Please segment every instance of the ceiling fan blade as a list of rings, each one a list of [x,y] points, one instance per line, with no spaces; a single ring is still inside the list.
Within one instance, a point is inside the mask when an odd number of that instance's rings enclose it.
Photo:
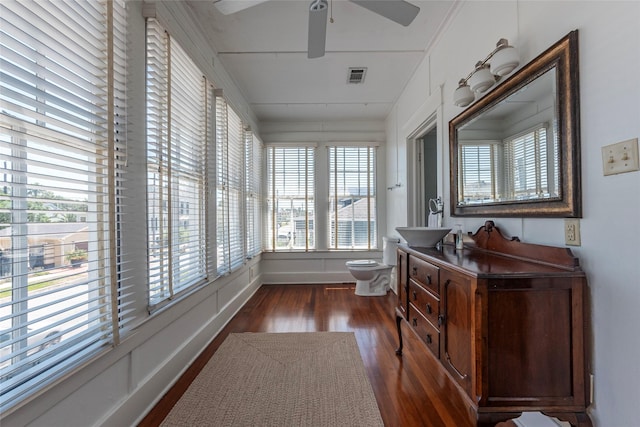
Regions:
[[[328,4],[326,0],[314,0],[310,6],[308,34],[308,58],[316,58],[324,56],[325,52],[326,33],[328,9]]]
[[[216,0],[214,4],[216,7],[222,14],[227,15],[232,14],[256,5],[264,2],[268,0]]]
[[[350,0],[354,3],[404,26],[408,26],[415,18],[419,12],[420,8],[403,0]]]

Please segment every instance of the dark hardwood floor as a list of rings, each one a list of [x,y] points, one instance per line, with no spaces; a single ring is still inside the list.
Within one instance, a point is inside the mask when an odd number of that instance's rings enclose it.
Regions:
[[[392,291],[385,297],[359,297],[354,294],[354,285],[348,284],[330,285],[264,285],[254,295],[139,425],[143,427],[158,426],[229,333],[238,332],[286,332],[349,331],[354,332],[385,426],[464,427],[470,425],[468,408],[453,390],[451,382],[436,372],[428,372],[421,368],[429,356],[424,345],[409,329],[403,327],[404,349],[402,356],[396,356],[397,338],[394,310],[396,298]]]

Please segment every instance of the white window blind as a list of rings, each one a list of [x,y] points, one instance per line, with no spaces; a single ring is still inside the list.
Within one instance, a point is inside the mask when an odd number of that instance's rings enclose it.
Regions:
[[[246,235],[247,257],[251,258],[261,252],[262,221],[261,220],[261,203],[262,157],[263,149],[262,144],[258,137],[250,130],[245,130],[245,154],[246,176]]]
[[[377,247],[376,206],[376,147],[328,147],[329,165],[329,235],[330,249],[373,249]]]
[[[147,19],[147,103],[148,233],[149,304],[151,308],[185,290],[205,281],[207,272],[205,209],[207,197],[205,189],[206,180],[207,102],[206,81],[199,69],[180,46],[161,27],[156,20]]]
[[[496,174],[496,163],[498,160],[499,143],[465,143],[460,145],[459,152],[461,181],[463,184],[459,189],[460,193],[457,197],[466,204],[478,204],[490,202],[495,202],[498,198],[498,178]]]
[[[0,182],[0,413],[74,367],[109,344],[118,344],[119,334],[128,319],[124,301],[129,298],[118,239],[125,150],[124,74],[125,70],[125,7],[122,1],[85,1],[47,2],[1,1],[0,6],[0,159],[1,163]]]
[[[241,119],[226,101],[221,90],[216,90],[216,140],[217,202],[218,274],[224,274],[242,265],[245,260],[245,242],[244,221],[245,203],[244,196],[245,178],[244,151],[245,145],[243,125]]]
[[[507,181],[510,185],[510,195],[518,199],[548,198],[553,191],[549,186],[549,182],[554,182],[555,178],[552,176],[550,181],[548,174],[549,150],[545,127],[541,125],[533,129],[506,141],[505,146],[506,169],[509,173]]]
[[[309,250],[315,248],[314,169],[314,161],[315,149],[311,147],[273,147],[267,147],[268,208],[266,249],[273,251],[295,249]]]

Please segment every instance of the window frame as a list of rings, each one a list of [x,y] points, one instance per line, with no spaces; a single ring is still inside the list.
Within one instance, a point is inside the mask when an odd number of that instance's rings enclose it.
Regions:
[[[316,165],[317,147],[313,144],[298,144],[294,145],[269,145],[265,148],[266,170],[265,178],[267,187],[266,198],[266,207],[267,211],[265,233],[265,250],[273,252],[292,251],[301,251],[308,252],[316,249],[317,238],[316,231],[316,190],[317,186],[315,169]],[[281,200],[288,200],[289,226],[279,225],[278,214],[274,212],[280,205]],[[303,210],[304,217],[297,220],[291,217],[294,210]],[[292,157],[302,157],[302,161],[290,163]],[[290,175],[286,170],[286,165],[295,167]],[[275,196],[280,191],[285,191],[288,195],[280,197]],[[282,235],[278,233],[279,229],[285,229]],[[274,175],[274,171],[279,171],[278,175]],[[305,236],[300,241],[300,235]],[[298,181],[290,185],[291,181]],[[276,164],[282,162],[281,166]]]
[[[328,238],[328,250],[378,250],[379,225],[377,207],[377,145],[327,145],[328,167],[327,179],[328,183],[328,198],[329,202],[327,220]],[[367,217],[365,223],[367,235],[365,245],[357,243],[363,239],[358,237],[358,222],[356,217],[362,209],[361,205],[364,199],[366,205],[365,209]],[[340,220],[341,212],[348,212],[343,217],[350,219],[350,238],[343,237],[346,230],[344,224],[341,231]],[[348,182],[355,185],[354,178],[358,184],[358,194],[354,194],[346,188]],[[366,158],[365,165],[361,163],[361,158]],[[341,240],[345,243],[348,239],[349,244],[340,244]],[[339,207],[339,199],[344,206]],[[347,175],[351,175],[351,179],[347,179]],[[347,199],[351,199],[349,203],[345,203]],[[365,193],[360,193],[364,187]],[[338,185],[339,181],[342,181],[342,185]],[[345,190],[340,193],[339,188]],[[338,168],[341,163],[342,168]]]
[[[110,345],[117,345],[130,317],[123,305],[131,293],[124,284],[128,276],[123,264],[125,255],[121,246],[121,210],[125,196],[126,126],[126,68],[126,7],[123,0],[98,2],[46,2],[26,5],[19,2],[3,2],[0,7],[4,35],[2,48],[3,70],[7,77],[2,79],[4,108],[0,115],[0,150],[5,158],[4,189],[1,197],[9,227],[5,229],[11,242],[11,298],[0,306],[0,322],[11,326],[2,332],[0,380],[0,414],[64,375]],[[35,289],[39,271],[56,274],[60,285]],[[59,234],[73,224],[81,226],[73,234],[84,241],[67,241]],[[80,262],[84,267],[72,268]]]
[[[207,179],[210,110],[209,84],[197,65],[155,18],[147,18],[146,30],[147,44],[146,78],[147,116],[147,235],[148,307],[151,312],[163,306],[178,296],[207,283],[209,279],[209,260],[208,251],[201,248],[208,248],[208,240],[206,210],[208,204]],[[185,112],[192,114],[184,117]]]
[[[549,138],[549,123],[541,123],[508,137],[503,141],[507,175],[505,179],[509,196],[518,200],[529,200],[533,189],[534,199],[545,199],[558,197],[559,193],[557,187],[558,177],[553,175],[552,171],[559,171],[556,164],[550,168],[547,163],[558,157],[553,155],[553,151],[557,149],[557,144]],[[523,169],[524,179],[517,180],[517,171]],[[521,182],[520,186],[516,182]],[[555,195],[551,195],[555,190]]]
[[[465,184],[458,188],[458,200],[464,200],[467,205],[472,206],[486,203],[490,204],[506,200],[528,200],[531,193],[530,186],[521,191],[517,189],[517,182],[516,171],[523,167],[533,173],[534,190],[537,195],[536,200],[557,198],[559,195],[551,196],[551,191],[557,191],[558,176],[553,176],[552,170],[557,172],[557,165],[551,165],[545,164],[558,156],[552,156],[554,150],[558,149],[557,144],[549,138],[549,123],[541,123],[509,136],[501,140],[486,140],[460,141],[458,145],[458,158],[461,165],[466,161],[465,150],[487,148],[490,153],[484,153],[483,165],[479,170],[490,170],[489,183],[489,192],[480,192],[470,197],[468,190],[473,187],[468,181],[464,171],[474,170],[469,166],[459,167],[458,171],[460,175],[457,180]],[[531,159],[531,163],[516,165],[517,157],[522,160],[524,155],[526,161]],[[523,144],[522,148],[514,147],[514,144]],[[546,191],[545,195],[539,198],[539,194]],[[532,176],[526,176],[527,184]],[[530,148],[530,155],[525,152]],[[523,194],[516,199],[519,192]],[[539,136],[544,131],[544,137]]]
[[[457,199],[462,200],[471,205],[485,203],[487,202],[492,203],[500,199],[506,185],[505,178],[497,173],[504,168],[497,168],[496,166],[501,160],[503,149],[502,141],[496,140],[476,140],[472,141],[461,141],[459,145],[459,158],[462,165],[470,155],[465,155],[465,151],[469,150],[476,151],[475,153],[470,153],[471,156],[475,155],[479,164],[490,164],[490,172],[488,177],[478,175],[478,191],[471,196],[467,190],[471,188],[463,171],[474,169],[467,166],[459,168],[460,177],[459,181],[464,183],[459,189],[460,193]],[[480,184],[484,178],[489,178],[489,191],[481,191]],[[486,170],[484,167],[478,167],[477,171]]]
[[[259,138],[250,128],[245,128],[245,144],[246,184],[245,192],[246,204],[246,236],[247,260],[259,255],[262,250],[262,223],[261,219],[262,205],[262,174],[263,152],[264,148],[262,142]]]
[[[245,159],[245,126],[241,118],[229,103],[221,89],[214,89],[216,122],[216,205],[217,221],[216,225],[217,245],[217,271],[219,275],[229,274],[242,266],[246,261],[246,245],[245,224],[246,216],[245,212],[246,200],[246,169],[243,163]]]

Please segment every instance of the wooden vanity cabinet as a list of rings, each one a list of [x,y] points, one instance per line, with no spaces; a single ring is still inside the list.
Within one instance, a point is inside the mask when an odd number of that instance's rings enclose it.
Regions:
[[[439,289],[439,268],[416,257],[409,257],[408,264],[408,319],[410,324],[435,357],[439,357],[441,345],[440,340],[440,301],[437,289]]]
[[[403,318],[407,318],[407,263],[408,257],[407,253],[400,249],[397,249],[397,261],[396,265],[397,283],[397,294],[399,303],[397,307],[402,315]]]
[[[403,346],[401,326],[401,322],[408,319],[408,283],[407,279],[408,267],[408,254],[399,247],[397,251],[396,274],[397,278],[396,287],[397,300],[398,302],[396,306],[396,317],[397,331],[399,339],[399,346],[396,350],[396,354],[401,355]]]
[[[470,277],[443,268],[441,275],[443,304],[442,309],[442,348],[443,354],[442,361],[444,366],[452,377],[469,396],[473,398],[472,381],[473,374],[472,365],[475,359],[473,356],[472,335],[474,331],[472,319],[472,289],[474,285]]]
[[[591,421],[586,413],[588,367],[585,362],[585,310],[586,278],[569,249],[521,243],[517,238],[506,240],[492,222],[488,222],[466,241],[464,250],[456,250],[454,246],[446,244],[440,249],[412,248],[402,245],[398,250],[398,282],[399,296],[396,312],[400,345],[396,354],[402,354],[402,324],[404,320],[424,343],[432,357],[433,364],[424,368],[443,370],[471,407],[470,423],[479,426],[492,426],[499,422],[518,417],[524,411],[540,411],[576,426],[592,426]]]

